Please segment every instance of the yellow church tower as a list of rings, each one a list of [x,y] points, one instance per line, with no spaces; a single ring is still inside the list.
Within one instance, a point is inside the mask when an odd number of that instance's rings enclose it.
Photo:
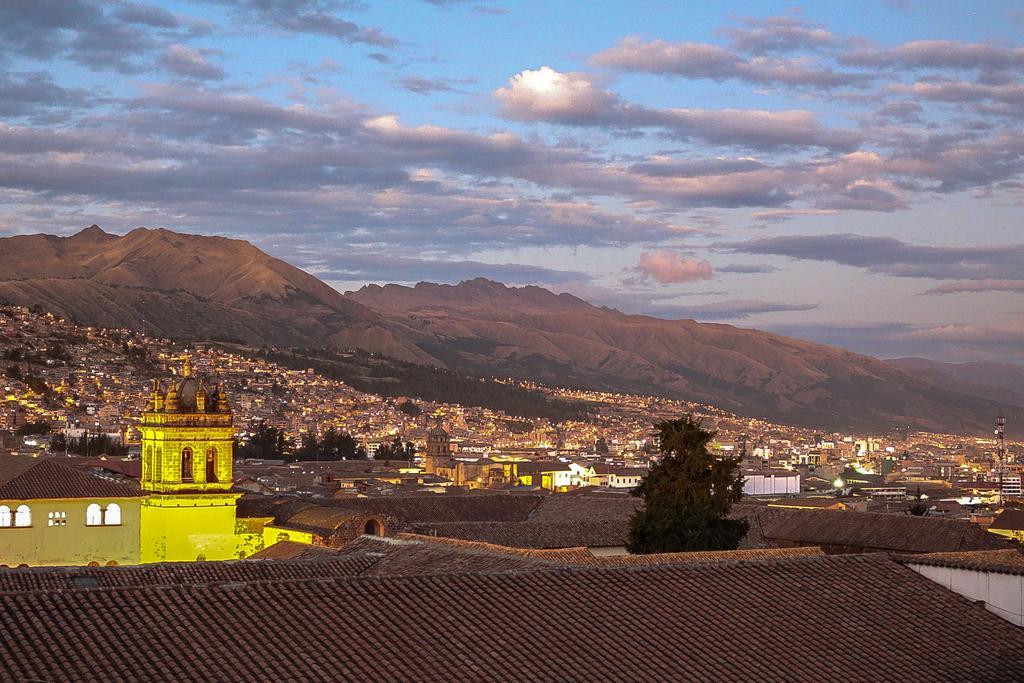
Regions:
[[[141,488],[150,495],[141,505],[141,563],[236,559],[238,555],[235,533],[237,493],[232,493],[233,435],[232,413],[224,389],[193,376],[190,362],[186,360],[182,374],[164,391],[159,381],[155,381],[139,427],[142,434],[142,465]]]

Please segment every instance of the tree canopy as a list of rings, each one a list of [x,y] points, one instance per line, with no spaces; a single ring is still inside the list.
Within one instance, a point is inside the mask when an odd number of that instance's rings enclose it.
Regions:
[[[660,422],[656,426],[661,459],[632,493],[644,499],[644,506],[636,512],[631,520],[628,550],[633,553],[645,553],[735,549],[748,530],[748,523],[744,520],[726,519],[732,505],[742,497],[743,478],[740,469],[740,459],[733,457],[717,457],[707,448],[716,433],[704,429],[700,420],[689,414],[683,418]]]

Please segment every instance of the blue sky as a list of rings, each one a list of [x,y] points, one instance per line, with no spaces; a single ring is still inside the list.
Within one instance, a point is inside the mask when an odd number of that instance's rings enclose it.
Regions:
[[[786,333],[885,357],[917,355],[955,361],[998,359],[1024,363],[1024,243],[1020,218],[1024,195],[1024,9],[1016,2],[871,1],[786,4],[771,2],[555,2],[268,0],[145,3],[86,0],[11,0],[0,4],[0,234],[72,233],[94,222],[115,233],[145,226],[244,238],[346,290],[371,282],[457,281],[482,275],[511,284],[539,284],[629,312],[730,323]]]

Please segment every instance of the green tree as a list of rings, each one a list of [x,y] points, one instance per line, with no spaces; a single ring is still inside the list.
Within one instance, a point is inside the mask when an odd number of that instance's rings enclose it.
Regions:
[[[235,448],[236,457],[243,458],[270,459],[270,460],[287,459],[288,455],[288,447],[283,430],[260,421],[255,426],[252,434],[247,442]]]
[[[716,433],[703,429],[700,419],[688,415],[683,418],[657,423],[659,450],[663,457],[632,493],[644,500],[644,506],[636,512],[631,520],[627,549],[633,553],[645,553],[735,549],[746,533],[749,525],[745,520],[726,519],[732,505],[741,498],[743,481],[739,458],[717,458],[707,448]]]
[[[915,516],[928,516],[930,511],[930,507],[921,492],[920,485],[917,488],[914,504],[907,509],[907,514]]]

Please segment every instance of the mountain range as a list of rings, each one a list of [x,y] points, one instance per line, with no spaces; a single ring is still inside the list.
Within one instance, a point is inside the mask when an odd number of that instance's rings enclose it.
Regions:
[[[174,338],[236,340],[252,345],[361,349],[411,363],[434,366],[469,375],[511,377],[556,385],[658,395],[712,404],[740,414],[826,429],[886,429],[896,427],[979,433],[987,431],[997,413],[1005,413],[1010,424],[1024,424],[1024,394],[999,383],[999,373],[952,369],[913,359],[888,362],[836,348],[729,325],[631,315],[538,287],[511,287],[481,278],[457,284],[373,285],[342,294],[311,275],[265,253],[245,241],[139,228],[119,237],[92,226],[72,236],[28,235],[0,239],[0,299],[23,306],[37,306],[88,325],[129,327]]]

